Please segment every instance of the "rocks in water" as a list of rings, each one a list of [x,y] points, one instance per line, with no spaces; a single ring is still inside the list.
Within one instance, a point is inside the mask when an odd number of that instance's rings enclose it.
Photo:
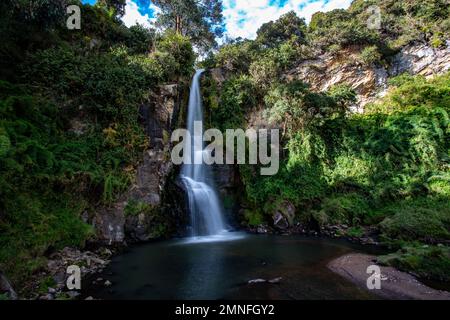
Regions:
[[[268,281],[269,283],[273,284],[277,284],[281,282],[283,278],[282,277],[278,277],[273,279]]]
[[[104,248],[98,248],[95,252],[89,251],[81,251],[77,249],[67,247],[62,250],[53,253],[49,255],[46,270],[40,274],[35,280],[37,288],[43,279],[50,278],[56,283],[48,288],[48,293],[45,295],[39,296],[38,299],[47,300],[58,298],[60,296],[66,298],[73,299],[79,296],[79,293],[75,291],[63,292],[66,288],[66,281],[68,276],[67,272],[67,268],[74,265],[80,267],[81,275],[82,279],[90,275],[102,272],[110,260],[109,260],[113,253],[112,249]]]
[[[76,291],[67,291],[66,294],[70,299],[74,299],[80,296],[80,293]]]
[[[265,283],[268,281],[264,279],[253,279],[255,280],[250,280],[249,279],[248,284],[254,284]]]
[[[257,284],[267,283],[270,284],[279,284],[282,280],[283,279],[282,277],[278,277],[270,280],[260,279],[259,279],[250,280],[246,283],[250,285]]]
[[[105,287],[109,287],[113,285],[112,284],[109,280],[106,280],[104,284]]]
[[[56,299],[53,297],[55,296],[51,294],[47,294],[42,296],[41,297],[40,295],[39,300],[52,300]]]

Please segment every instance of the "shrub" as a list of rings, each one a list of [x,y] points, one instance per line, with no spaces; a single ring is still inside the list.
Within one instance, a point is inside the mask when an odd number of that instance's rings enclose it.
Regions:
[[[250,67],[249,72],[254,82],[257,87],[264,91],[269,89],[272,83],[273,83],[278,79],[279,73],[279,68],[276,62],[272,58],[268,57],[262,59],[258,61],[253,62]]]
[[[175,73],[170,75],[171,78],[176,77],[185,76],[189,77],[193,71],[193,67],[195,60],[195,54],[193,50],[192,44],[188,38],[176,33],[172,32],[166,32],[162,38],[158,41],[157,46],[157,50],[163,53],[165,53],[172,57],[175,64]]]
[[[221,48],[215,57],[216,63],[217,61],[217,66],[233,72],[239,75],[239,74],[246,73],[249,69],[249,67],[254,59],[254,56],[256,52],[256,47],[254,43],[250,41],[244,41],[240,42],[226,45]]]
[[[360,58],[363,63],[368,66],[380,63],[382,58],[381,54],[380,54],[377,46],[368,46],[370,47],[366,47],[361,51]]]
[[[248,225],[256,227],[261,225],[265,222],[264,219],[263,215],[259,212],[255,211],[246,210],[244,215],[246,220],[247,220]]]
[[[245,76],[241,76],[239,77],[235,77],[228,80],[223,84],[222,91],[220,95],[220,100],[215,110],[211,110],[212,114],[212,121],[215,128],[219,128],[224,130],[234,128],[240,128],[245,120],[244,115],[255,106],[255,92],[253,84],[249,77]]]
[[[385,210],[389,216],[382,222],[380,226],[384,236],[389,239],[397,239],[409,241],[414,240],[418,240],[426,242],[433,242],[450,239],[450,207],[445,198],[435,200],[429,199],[420,199],[412,201],[403,201],[387,210]]]
[[[321,205],[321,211],[323,215],[327,217],[328,224],[349,224],[355,226],[361,225],[364,221],[365,218],[369,216],[370,207],[363,195],[352,193],[342,195],[335,195],[324,199]]]
[[[421,246],[410,244],[396,253],[391,254],[379,257],[377,262],[381,264],[392,266],[406,272],[412,272],[422,278],[448,282],[450,281],[450,250],[448,247],[440,246]]]

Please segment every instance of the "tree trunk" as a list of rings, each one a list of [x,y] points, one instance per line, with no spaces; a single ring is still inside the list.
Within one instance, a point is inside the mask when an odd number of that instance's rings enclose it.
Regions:
[[[177,15],[176,18],[175,26],[175,30],[177,34],[181,34],[181,16]]]

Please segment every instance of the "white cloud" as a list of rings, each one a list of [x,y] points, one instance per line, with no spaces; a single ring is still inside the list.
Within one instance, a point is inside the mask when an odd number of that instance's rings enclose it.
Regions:
[[[148,14],[142,15],[138,10],[138,6],[135,2],[131,0],[127,0],[126,3],[125,14],[122,19],[122,20],[127,27],[128,27],[132,26],[138,23],[147,27],[150,27],[152,22],[156,19],[152,17],[151,18]],[[154,17],[159,9],[154,6],[153,4],[150,4],[150,8],[154,11]]]
[[[256,38],[256,31],[265,23],[277,19],[282,15],[292,10],[296,12],[300,17],[304,17],[308,23],[314,13],[320,11],[329,11],[338,8],[347,8],[353,0],[288,0],[282,8],[275,4],[270,5],[271,0],[224,0],[224,14],[227,31],[228,36],[235,38],[240,37],[252,39]]]

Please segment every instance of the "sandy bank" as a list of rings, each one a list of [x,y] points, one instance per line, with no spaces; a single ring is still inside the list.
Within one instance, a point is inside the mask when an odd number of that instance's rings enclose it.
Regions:
[[[369,290],[372,292],[386,299],[398,299],[405,300],[409,299],[422,300],[450,300],[450,293],[433,289],[428,287],[420,282],[414,277],[407,273],[401,272],[391,267],[384,267],[380,266],[381,270],[381,290]],[[367,289],[367,280],[371,274],[366,273],[368,266],[376,265],[376,257],[362,254],[348,254],[332,261],[328,266],[331,270],[361,287]]]

